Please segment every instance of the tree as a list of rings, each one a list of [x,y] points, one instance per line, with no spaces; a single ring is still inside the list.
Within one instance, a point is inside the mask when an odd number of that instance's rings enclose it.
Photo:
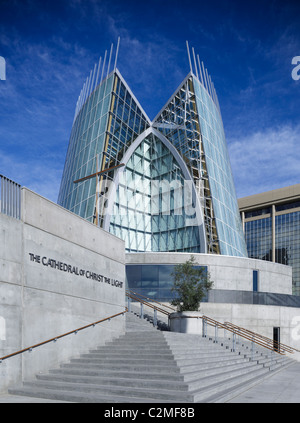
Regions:
[[[190,256],[192,257],[184,263],[176,265],[173,273],[172,274],[174,282],[171,291],[177,294],[175,298],[171,302],[172,305],[176,306],[178,311],[198,311],[199,309],[200,303],[203,298],[212,287],[214,283],[210,280],[210,276],[205,267],[201,267],[196,265],[194,256]]]

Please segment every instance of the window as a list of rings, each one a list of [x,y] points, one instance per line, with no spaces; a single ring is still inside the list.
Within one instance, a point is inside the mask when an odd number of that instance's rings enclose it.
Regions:
[[[258,290],[258,270],[253,270],[253,292],[257,292]]]
[[[173,284],[173,274],[175,265],[158,264],[150,265],[146,264],[142,265],[132,264],[130,265],[126,265],[126,284],[127,288],[134,291],[139,294],[144,295],[145,297],[159,301],[171,301],[174,297],[175,294],[171,291]],[[207,266],[195,266],[203,269],[207,272]]]

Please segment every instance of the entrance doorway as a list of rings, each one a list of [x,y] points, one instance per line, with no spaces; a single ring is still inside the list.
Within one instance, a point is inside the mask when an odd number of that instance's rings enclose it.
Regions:
[[[273,347],[274,351],[280,351],[280,327],[273,327]]]

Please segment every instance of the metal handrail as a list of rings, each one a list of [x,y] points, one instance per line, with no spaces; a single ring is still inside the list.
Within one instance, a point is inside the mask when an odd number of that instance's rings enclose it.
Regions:
[[[280,342],[277,342],[271,339],[244,328],[240,327],[229,322],[222,323],[204,315],[200,316],[189,316],[189,318],[200,318],[209,325],[218,328],[226,330],[238,336],[255,344],[277,353],[284,356],[286,352],[293,354],[295,351],[300,352],[295,348],[287,345]],[[143,297],[149,299],[141,294],[138,294],[133,291],[127,291],[126,294],[128,298],[131,298],[156,310],[161,312],[166,315],[169,316],[171,313],[144,300],[139,297]],[[162,306],[167,307],[175,311],[175,310],[168,306],[162,304],[155,300],[151,300],[152,301]]]
[[[203,315],[202,317],[203,321],[206,321],[209,325],[217,327],[231,332],[234,334],[263,347],[269,350],[277,352],[278,354],[285,355],[285,352],[293,353],[293,350],[297,350],[280,343],[278,345],[278,349],[274,349],[274,345],[271,339],[247,330],[241,327],[231,324],[227,322],[223,324],[215,320]]]
[[[23,349],[10,354],[2,357],[0,357],[0,363],[4,360],[9,358],[23,353],[27,351],[32,351],[32,348],[33,349],[51,342],[56,341],[59,339],[74,333],[76,334],[80,331],[103,322],[124,314],[128,311],[126,307],[124,311],[92,323],[73,330],[60,335],[55,337],[39,343]]]
[[[143,300],[132,294],[126,294],[128,298],[130,298],[134,300],[136,300],[142,304],[147,306],[153,309],[162,313],[162,314],[169,315],[170,313],[165,310],[162,309],[148,302]]]
[[[170,306],[165,304],[163,304],[155,300],[138,293],[132,290],[128,290],[126,293],[127,296],[134,297],[134,299],[140,300],[139,296],[140,297],[142,297],[142,301],[145,301],[143,298],[147,300],[151,301],[151,303],[147,302],[145,302],[145,304],[150,306],[153,308],[152,302],[153,303],[159,304],[162,307],[168,308],[169,309],[173,311],[171,312],[175,312],[176,310]],[[168,312],[165,310],[164,309],[164,314],[170,314],[170,312]]]
[[[292,353],[294,353],[294,351],[299,352],[300,352],[299,350],[295,348],[277,341],[271,339],[263,335],[261,335],[252,331],[248,329],[242,328],[230,322],[224,322],[225,325],[237,329],[239,333],[242,332],[247,333],[251,336],[254,336],[261,339],[274,346],[285,351]]]

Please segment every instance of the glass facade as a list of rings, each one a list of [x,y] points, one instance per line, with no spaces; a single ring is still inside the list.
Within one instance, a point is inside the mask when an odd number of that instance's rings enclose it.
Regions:
[[[249,257],[258,259],[272,261],[272,220],[269,216],[268,218],[246,222],[245,227],[245,236],[247,244]]]
[[[199,120],[209,182],[218,237],[220,251],[222,255],[247,256],[245,241],[241,223],[234,184],[232,175],[230,162],[220,113],[213,100],[208,94],[199,80],[193,79],[195,89],[196,101],[199,116]]]
[[[96,178],[91,178],[86,180],[81,183],[74,183],[74,181],[96,172],[98,156],[102,154],[106,137],[108,114],[110,107],[112,86],[114,77],[111,75],[92,93],[81,109],[76,118],[73,125],[69,143],[61,185],[58,199],[58,203],[71,211],[92,222],[94,221],[95,209]]]
[[[249,257],[263,260],[272,261],[282,264],[292,266],[293,270],[293,294],[300,295],[300,211],[296,209],[300,207],[300,203],[297,201],[292,203],[280,204],[274,204],[273,212],[271,207],[261,208],[253,211],[245,212],[245,219],[244,228]]]
[[[154,124],[178,150],[185,159],[192,175],[200,198],[201,198],[205,220],[208,245],[208,252],[237,256],[248,256],[238,208],[236,195],[227,148],[220,111],[213,97],[201,83],[199,79],[191,75],[181,86],[172,99],[154,121]]]
[[[247,256],[246,245],[244,240],[221,117],[215,92],[211,91],[191,72],[185,79],[170,100],[154,120],[150,121],[118,70],[115,69],[77,104],[58,200],[59,204],[93,223],[124,239],[126,251],[157,251],[211,253],[238,256]],[[153,186],[159,186],[158,190],[153,190]]]
[[[126,265],[126,286],[135,292],[151,299],[169,302],[177,296],[171,290],[173,283],[173,278],[172,274],[174,271],[175,265],[170,265],[155,264],[151,265]],[[208,269],[204,266],[195,266],[203,268]]]
[[[132,98],[121,79],[114,71],[92,92],[77,115],[72,128],[58,200],[59,204],[95,224],[99,218],[99,225],[102,225],[102,215],[104,204],[107,199],[105,193],[108,182],[113,180],[114,175],[113,171],[107,173],[98,181],[95,177],[76,183],[80,179],[99,171],[119,165],[122,157],[128,147],[139,134],[145,130],[148,124],[147,119],[137,102]],[[97,194],[102,192],[98,213],[96,213],[97,199]]]
[[[293,269],[293,289],[295,294],[300,295],[300,211],[278,215],[275,218],[275,261],[279,263],[290,265]]]
[[[178,163],[170,151],[154,134],[150,133],[138,146],[128,160],[123,175],[123,181],[118,184],[114,208],[110,221],[109,231],[124,240],[128,252],[147,251],[199,252],[201,247],[198,226],[189,223],[193,219],[195,212],[190,216],[184,201],[184,176]]]

